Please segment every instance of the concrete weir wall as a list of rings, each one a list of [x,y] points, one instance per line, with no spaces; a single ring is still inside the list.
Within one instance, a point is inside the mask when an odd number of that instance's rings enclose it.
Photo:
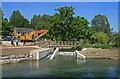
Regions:
[[[53,52],[55,50],[53,48],[49,48],[47,49],[42,49],[44,50],[40,49],[32,50],[29,54],[17,55],[19,54],[13,55],[8,55],[4,56],[0,55],[0,64],[5,64],[16,63],[26,60],[38,60],[43,58],[48,55],[48,54]]]
[[[39,50],[39,49],[31,51],[30,56],[33,60],[39,60],[43,58],[48,55],[48,54],[53,52],[55,50],[52,48],[47,48],[49,49]]]
[[[60,52],[59,55],[71,56],[75,57],[79,59],[83,59],[83,60],[87,58],[82,54],[81,54],[76,50],[73,52]]]

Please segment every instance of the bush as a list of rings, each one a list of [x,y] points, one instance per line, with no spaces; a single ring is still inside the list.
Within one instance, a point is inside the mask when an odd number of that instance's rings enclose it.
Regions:
[[[112,47],[112,45],[108,44],[96,44],[98,45],[93,45],[93,48],[98,48],[107,49]]]
[[[109,41],[109,37],[107,36],[108,35],[103,32],[99,32],[95,33],[95,34],[91,36],[91,39],[92,43],[105,44],[107,44]]]
[[[76,50],[80,50],[84,47],[83,46],[82,44],[78,44],[78,47],[77,45]]]
[[[78,50],[81,50],[83,48],[100,48],[105,49],[112,48],[112,45],[108,44],[94,44],[96,45],[90,44],[77,44],[79,45],[75,48]]]

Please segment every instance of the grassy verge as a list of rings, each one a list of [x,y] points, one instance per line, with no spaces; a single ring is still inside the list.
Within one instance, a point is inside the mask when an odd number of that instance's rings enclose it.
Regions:
[[[72,52],[76,50],[80,50],[79,51],[84,48],[98,48],[107,49],[114,48],[114,46],[110,44],[78,44],[77,47],[73,48],[64,48],[59,50],[61,51]]]
[[[108,49],[114,47],[110,44],[77,44],[79,45],[75,48],[78,50],[81,50],[83,48],[97,48]]]

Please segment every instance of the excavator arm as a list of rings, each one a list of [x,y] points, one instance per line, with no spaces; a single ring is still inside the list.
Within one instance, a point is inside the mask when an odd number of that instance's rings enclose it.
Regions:
[[[40,31],[40,34],[42,31],[43,33],[38,36],[35,40],[39,39],[39,38],[48,32],[48,30],[44,30]],[[39,32],[37,32],[38,34]]]

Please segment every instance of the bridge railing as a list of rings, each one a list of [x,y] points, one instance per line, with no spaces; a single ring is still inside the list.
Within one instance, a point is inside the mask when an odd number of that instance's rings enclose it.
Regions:
[[[80,43],[80,41],[46,41],[48,42],[42,41],[37,41],[37,45],[40,47],[44,47],[43,48],[47,47],[48,49],[48,47],[51,48],[57,47],[61,48],[66,47],[75,47],[79,44],[77,43]]]

